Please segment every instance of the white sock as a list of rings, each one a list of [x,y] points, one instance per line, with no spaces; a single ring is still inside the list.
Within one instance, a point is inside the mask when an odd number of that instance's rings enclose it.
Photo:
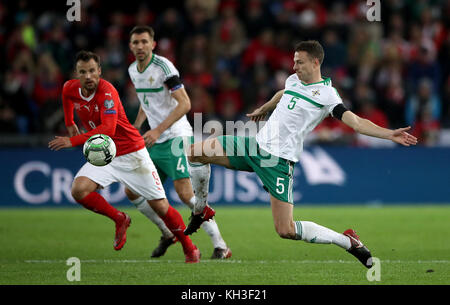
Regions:
[[[159,228],[162,233],[163,237],[167,239],[169,238],[173,238],[174,236],[172,232],[168,229],[164,222],[150,206],[145,198],[141,197],[138,198],[132,201],[130,200],[142,214],[143,214],[150,220]]]
[[[347,250],[351,247],[351,243],[349,238],[342,234],[336,232],[332,230],[317,224],[313,222],[305,221],[295,221],[296,239],[305,241],[310,243],[327,244],[334,244],[339,246]]]
[[[225,249],[227,248],[226,244],[222,237],[217,224],[214,219],[211,219],[211,220],[203,222],[201,226],[205,232],[209,235],[214,246],[214,248],[218,248]],[[188,205],[191,209],[192,210],[196,204],[197,200],[198,200],[196,196],[193,196],[189,201]]]
[[[188,201],[190,202],[186,203],[191,210],[193,211],[196,204],[197,200],[196,196],[194,196]]]
[[[194,213],[197,214],[201,213],[207,204],[207,200],[209,189],[209,183],[210,179],[211,169],[209,164],[195,163],[189,163],[189,170],[191,181],[195,196],[197,197],[197,201],[194,209]]]
[[[217,224],[214,219],[211,219],[211,220],[203,222],[201,226],[205,232],[209,235],[213,244],[214,248],[227,249],[227,245],[222,237]]]

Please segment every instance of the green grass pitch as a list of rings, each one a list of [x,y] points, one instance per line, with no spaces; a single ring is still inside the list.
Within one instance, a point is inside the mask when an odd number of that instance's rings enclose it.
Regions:
[[[310,220],[341,232],[348,228],[354,228],[375,257],[381,260],[381,273],[380,281],[369,282],[366,277],[367,270],[352,256],[337,246],[310,244],[300,241],[282,240],[274,231],[270,207],[228,207],[216,206],[216,218],[224,238],[234,253],[231,259],[220,261],[210,260],[213,248],[208,236],[201,230],[191,237],[202,253],[202,261],[198,264],[185,264],[180,244],[172,245],[164,257],[150,260],[149,253],[158,243],[160,235],[155,226],[134,208],[123,208],[132,218],[127,242],[123,249],[117,252],[113,250],[114,224],[106,218],[79,207],[54,209],[0,209],[0,284],[62,284],[91,284],[226,285],[263,285],[356,284],[360,285],[421,284],[450,284],[450,206],[392,206],[386,207],[348,206],[303,206],[299,204],[294,210],[294,220]],[[81,259],[81,280],[77,282],[68,282],[66,274],[69,267],[65,262],[70,256]],[[177,206],[187,223],[189,212],[186,208]]]

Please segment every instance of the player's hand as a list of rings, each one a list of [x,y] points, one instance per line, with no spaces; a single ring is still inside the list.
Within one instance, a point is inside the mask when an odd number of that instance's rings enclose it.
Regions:
[[[161,134],[157,129],[154,129],[147,131],[143,136],[145,143],[146,146],[151,147],[157,140],[160,136]]]
[[[66,127],[69,135],[69,137],[73,137],[74,136],[79,135],[81,134],[77,126],[78,125],[71,125],[73,126],[68,126]]]
[[[64,137],[56,136],[55,139],[49,142],[48,147],[52,150],[53,150],[57,151],[64,148],[68,148],[72,147],[72,145],[69,137]]]
[[[406,131],[411,129],[410,125],[409,127],[401,128],[393,130],[390,139],[394,142],[405,146],[416,145],[418,141],[417,138],[406,132]]]
[[[258,108],[251,113],[245,115],[248,117],[253,121],[258,122],[264,119],[265,119],[267,112],[262,109],[262,107]]]

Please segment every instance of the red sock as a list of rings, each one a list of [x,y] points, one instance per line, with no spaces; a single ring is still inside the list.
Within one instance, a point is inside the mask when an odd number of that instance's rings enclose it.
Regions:
[[[182,245],[184,253],[191,252],[195,247],[192,242],[189,236],[184,235],[184,229],[186,228],[182,217],[178,211],[169,205],[169,208],[166,214],[162,218],[166,225],[169,229],[176,237]]]
[[[96,213],[98,213],[108,217],[115,222],[119,221],[123,217],[122,213],[109,204],[101,195],[96,192],[92,192],[86,196],[82,199],[78,201],[84,207]]]

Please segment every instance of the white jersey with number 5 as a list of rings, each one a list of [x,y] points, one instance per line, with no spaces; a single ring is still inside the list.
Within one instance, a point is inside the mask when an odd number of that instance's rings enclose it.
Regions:
[[[138,69],[136,61],[131,64],[128,69],[129,75],[134,85],[143,110],[145,111],[150,128],[155,128],[168,117],[178,104],[178,101],[171,96],[171,91],[165,84],[166,80],[174,76],[179,76],[179,72],[171,62],[166,58],[153,53],[151,60],[146,68],[141,73]],[[161,135],[155,143],[161,143],[179,136],[193,136],[192,128],[185,115],[177,121],[165,131]]]
[[[327,78],[320,82],[308,84],[303,84],[295,73],[287,78],[283,95],[269,119],[261,130],[256,134],[256,139],[261,148],[274,155],[291,161],[298,162],[301,153],[303,149],[303,142],[307,134],[313,130],[319,123],[333,111],[334,107],[343,102],[336,90],[331,84],[331,80]]]

